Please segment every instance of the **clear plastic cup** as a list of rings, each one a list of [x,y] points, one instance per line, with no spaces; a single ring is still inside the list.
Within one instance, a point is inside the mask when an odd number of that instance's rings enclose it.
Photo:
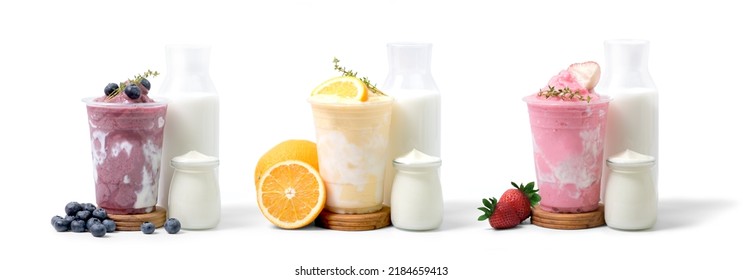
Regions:
[[[581,101],[569,101],[547,100],[533,96],[524,97],[528,108],[533,139],[534,158],[538,188],[541,199],[539,206],[544,211],[566,213],[577,213],[595,211],[599,206],[601,179],[604,162],[604,146],[609,100],[607,96],[589,102]]]
[[[357,214],[374,212],[382,208],[384,191],[383,185],[384,181],[392,106],[392,98],[387,97],[379,100],[371,100],[361,103],[337,103],[316,101],[310,98],[315,124],[319,166],[319,171],[327,190],[327,200],[324,209],[337,213]]]
[[[86,104],[90,129],[91,151],[94,170],[94,177],[97,205],[113,214],[129,214],[148,213],[154,210],[157,202],[158,186],[160,172],[163,137],[167,104],[165,100],[157,100],[153,103],[113,103],[97,102],[92,98],[82,99]]]

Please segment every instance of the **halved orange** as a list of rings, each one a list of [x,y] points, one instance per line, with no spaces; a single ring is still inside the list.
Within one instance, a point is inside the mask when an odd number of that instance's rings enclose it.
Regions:
[[[264,174],[259,182],[257,193],[258,207],[266,218],[276,226],[287,229],[294,229],[303,227],[313,222],[323,209],[326,201],[326,190],[319,173],[315,168],[304,162],[296,160],[287,160],[272,165]]]
[[[256,165],[254,178],[256,189],[257,189],[261,178],[264,172],[273,165],[281,161],[290,160],[299,160],[309,164],[317,170],[319,170],[316,144],[312,141],[300,139],[291,139],[282,142],[273,147],[261,156]]]
[[[368,101],[368,90],[365,84],[358,78],[351,76],[341,76],[327,80],[318,86],[313,90],[311,95],[318,95],[335,96],[343,98],[347,98],[362,101]]]

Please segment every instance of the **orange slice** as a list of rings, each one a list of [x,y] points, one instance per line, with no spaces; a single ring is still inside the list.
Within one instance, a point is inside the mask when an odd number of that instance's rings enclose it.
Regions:
[[[331,78],[318,86],[313,90],[311,96],[320,95],[333,96],[352,99],[360,101],[368,101],[368,90],[365,84],[358,78],[350,76],[341,76],[339,77]]]
[[[287,160],[275,164],[269,168],[259,182],[257,193],[258,206],[265,217],[272,223],[280,228],[291,229],[301,228],[313,222],[323,209],[326,201],[326,191],[318,171],[307,163],[295,160]]]
[[[273,165],[281,161],[290,160],[298,160],[309,164],[317,170],[319,170],[316,144],[312,141],[299,139],[291,139],[282,142],[273,147],[265,153],[259,160],[256,165],[254,178],[256,189],[257,189],[261,178],[264,172]]]

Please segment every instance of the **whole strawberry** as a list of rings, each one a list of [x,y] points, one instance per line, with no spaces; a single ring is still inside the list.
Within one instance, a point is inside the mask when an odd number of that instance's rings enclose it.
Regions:
[[[503,193],[500,199],[500,203],[506,203],[512,205],[518,216],[520,222],[528,218],[531,214],[531,207],[536,205],[541,199],[540,195],[537,193],[538,189],[534,190],[534,182],[530,182],[525,186],[522,184],[518,185],[511,181],[512,186],[516,189],[509,189]]]
[[[491,226],[496,229],[506,229],[516,227],[521,221],[517,215],[516,209],[511,204],[505,203],[500,203],[494,198],[482,199],[484,206],[477,208],[485,213],[478,218],[479,222],[488,219]]]

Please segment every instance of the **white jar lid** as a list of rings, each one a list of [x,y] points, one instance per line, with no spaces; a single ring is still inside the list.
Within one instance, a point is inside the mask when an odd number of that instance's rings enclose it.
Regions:
[[[441,166],[442,162],[440,158],[428,155],[415,149],[403,156],[396,158],[393,162],[394,166],[399,169],[413,169],[426,168],[437,167]]]
[[[627,150],[611,156],[607,160],[607,164],[611,167],[648,167],[654,165],[656,161],[654,157],[647,155],[635,152],[631,150],[627,149]]]
[[[190,151],[182,155],[178,156],[171,159],[171,165],[175,168],[186,168],[193,167],[191,168],[204,167],[214,167],[218,165],[220,160],[216,157],[205,155],[197,151]]]

